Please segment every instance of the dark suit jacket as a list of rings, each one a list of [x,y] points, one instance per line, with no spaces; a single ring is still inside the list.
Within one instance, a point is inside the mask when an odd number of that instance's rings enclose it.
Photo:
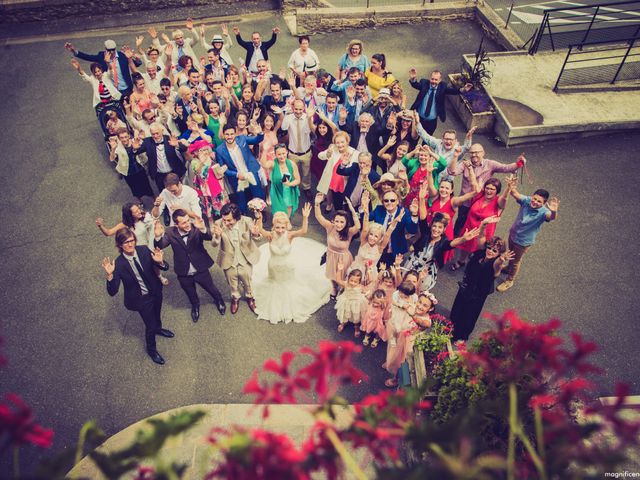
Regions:
[[[435,95],[436,113],[437,116],[443,123],[446,119],[445,95],[450,94],[458,94],[460,93],[459,89],[448,87],[446,83],[441,81],[437,86]],[[418,82],[414,81],[409,81],[412,87],[419,90],[419,93],[411,108],[411,110],[419,111],[422,102],[430,87],[430,82],[426,79],[422,79]]]
[[[337,168],[337,174],[348,177],[347,180],[344,193],[346,197],[350,197],[359,179],[360,173],[360,168],[358,163],[354,163],[348,166],[339,165]],[[368,178],[372,185],[380,180],[380,176],[373,167],[368,175]]]
[[[405,210],[404,216],[391,235],[390,243],[393,256],[399,253],[405,254],[408,250],[408,245],[405,237],[405,233],[413,234],[417,233],[419,228],[418,223],[414,223],[408,210],[404,207],[399,206],[393,216],[395,218],[403,207]],[[387,214],[386,210],[383,205],[378,205],[369,215],[369,220],[383,225]]]
[[[378,158],[378,153],[381,148],[380,139],[381,136],[386,129],[386,125],[381,127],[381,126],[374,123],[370,127],[365,139],[368,151],[371,153],[374,167],[379,166],[383,173],[386,172],[386,164]],[[361,135],[360,128],[357,122],[347,123],[339,128],[350,134],[350,146],[353,148],[357,148]]]
[[[132,267],[128,260],[122,254],[115,259],[115,269],[112,280],[107,282],[107,290],[110,296],[114,296],[118,293],[121,281],[124,288],[124,304],[127,309],[136,311],[140,309],[140,301],[142,297],[141,289]],[[137,256],[144,273],[143,278],[149,289],[149,294],[156,297],[162,297],[162,285],[154,270],[154,266],[164,271],[168,269],[168,265],[166,262],[161,266],[155,263],[152,258],[149,249],[145,246],[137,246],[136,249]]]
[[[248,67],[252,56],[254,51],[254,46],[252,42],[248,42],[242,39],[240,34],[236,34],[236,39],[239,45],[243,47],[246,51],[245,65]],[[268,60],[268,49],[272,47],[276,43],[277,35],[273,32],[271,39],[267,41],[261,41],[260,49],[265,60]]]
[[[177,149],[168,143],[169,137],[164,134],[163,139],[165,154],[172,171],[181,177],[185,174],[186,169],[184,162],[178,154]],[[138,154],[146,152],[148,160],[147,164],[149,176],[154,179],[157,172],[157,157],[156,144],[152,137],[147,137],[144,140],[140,149],[134,153]]]
[[[109,68],[104,58],[105,51],[100,51],[94,55],[89,54],[79,51],[75,51],[74,56],[87,61],[99,63],[105,73],[109,73]],[[122,51],[119,51],[117,58],[118,63],[123,76],[128,85],[131,89],[133,86],[128,60]],[[141,66],[142,62],[134,58],[134,62],[137,66]],[[124,90],[122,87],[120,90]]]
[[[259,182],[258,173],[260,169],[260,165],[248,146],[258,144],[263,140],[264,134],[255,136],[250,136],[240,135],[236,137],[236,144],[239,146],[246,164],[248,171],[253,173],[257,182]],[[237,177],[238,173],[235,164],[227,147],[226,141],[216,148],[216,156],[217,160],[220,165],[227,165],[227,169],[225,172],[226,177],[233,192],[237,192],[237,187],[238,181]]]
[[[210,232],[203,233],[193,226],[188,235],[186,245],[182,238],[177,226],[166,228],[165,234],[160,239],[155,241],[155,245],[163,249],[171,245],[174,256],[174,269],[177,276],[187,276],[189,269],[189,265],[192,264],[198,273],[209,269],[214,263],[211,257],[204,246],[204,240],[211,240],[212,236]]]

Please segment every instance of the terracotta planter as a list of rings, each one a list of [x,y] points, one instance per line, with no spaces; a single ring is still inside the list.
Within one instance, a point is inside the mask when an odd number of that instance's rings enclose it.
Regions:
[[[495,119],[495,110],[487,112],[475,113],[472,112],[468,103],[461,95],[446,95],[449,104],[454,108],[458,116],[465,126],[467,131],[474,126],[477,126],[476,133],[491,133],[493,130]],[[457,80],[461,75],[458,74],[452,74],[448,75],[450,83],[455,85]]]

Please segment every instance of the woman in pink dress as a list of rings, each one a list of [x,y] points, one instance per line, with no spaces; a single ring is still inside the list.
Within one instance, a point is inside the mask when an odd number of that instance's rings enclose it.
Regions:
[[[339,290],[339,285],[336,280],[344,281],[344,275],[353,261],[353,258],[349,250],[349,246],[353,237],[360,229],[360,223],[359,216],[347,198],[347,204],[349,207],[353,221],[353,225],[349,228],[349,216],[347,212],[339,210],[334,213],[332,221],[327,220],[322,214],[320,205],[324,197],[320,193],[315,196],[315,215],[318,222],[327,232],[327,243],[326,266],[325,273],[326,277],[332,281],[333,288],[330,296],[332,300],[335,300]],[[342,265],[342,269],[338,269],[338,265]]]
[[[482,192],[478,193],[473,200],[467,219],[463,227],[462,232],[470,231],[477,227],[479,227],[484,219],[495,216],[499,217],[504,209],[509,195],[510,187],[507,187],[501,195],[499,195],[502,189],[502,184],[499,179],[492,177],[485,182]],[[478,249],[477,237],[458,246],[460,253],[458,261],[449,268],[454,271],[464,266],[469,255]],[[486,229],[486,239],[491,239],[495,233],[496,223],[490,223]]]

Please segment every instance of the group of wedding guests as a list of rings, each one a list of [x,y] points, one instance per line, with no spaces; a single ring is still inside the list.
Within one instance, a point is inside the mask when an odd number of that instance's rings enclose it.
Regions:
[[[353,323],[355,336],[371,347],[387,341],[388,387],[396,384],[395,374],[410,348],[416,332],[431,326],[429,315],[438,303],[433,293],[440,270],[465,270],[451,313],[455,340],[467,340],[500,273],[508,275],[496,289],[502,293],[513,286],[524,253],[534,243],[542,224],[556,218],[559,201],[542,188],[527,196],[518,191],[516,172],[527,167],[524,155],[508,165],[484,158],[483,145],[473,142],[473,128],[460,143],[454,130],[445,129],[439,138],[434,136],[438,121],[447,118],[443,97],[472,87],[448,88],[437,69],[420,81],[414,68],[409,71],[410,85],[419,92],[410,109],[401,84],[387,69],[385,54],[365,55],[363,41],[351,40],[333,73],[324,68],[304,35],[286,65],[277,74],[269,57],[280,30],[274,28],[267,42],[255,31],[248,42],[234,26],[237,44],[246,51],[244,63],[236,67],[229,52],[232,42],[226,27],[206,45],[204,25],[197,30],[189,20],[186,26],[192,37],[177,29],[161,43],[154,28],[149,30],[153,45],[143,50],[144,37],[136,37],[137,52],[125,46],[119,52],[111,39],[105,42],[105,51],[91,56],[66,45],[75,57],[92,62],[89,76],[74,58],[71,63],[92,86],[95,112],[119,102],[125,114],[125,122],[116,114],[107,118],[110,158],[138,201],[123,206],[122,222],[111,229],[100,219],[96,222],[104,235],[115,235],[120,258],[103,260],[109,293],[114,296],[123,281],[126,307],[140,312],[147,328],[147,350],[154,361],[164,363],[155,346],[155,335],[174,336],[160,325],[162,286],[167,284],[162,248],[172,246],[176,274],[191,303],[193,321],[198,321],[200,304],[195,288],[196,282],[210,294],[222,315],[227,308],[208,271],[214,263],[204,246],[206,241],[220,247],[218,260],[231,290],[231,313],[236,313],[243,292],[250,309],[269,321],[303,321],[326,301],[334,300],[339,331]],[[506,241],[494,234],[509,197],[515,198],[520,210]],[[327,236],[326,249],[304,239],[311,211]],[[262,251],[269,254],[267,273],[258,289],[252,279]],[[309,288],[300,271],[312,279],[322,262],[325,276]],[[294,230],[290,223],[299,209],[303,216],[303,227]],[[208,50],[200,60],[192,49],[199,43]],[[153,198],[152,212],[144,213],[144,196]],[[352,240],[359,236],[356,258],[351,255]],[[461,177],[459,195],[454,194],[454,178]],[[494,175],[510,173],[504,182]],[[268,240],[262,249],[256,239]],[[271,230],[264,228],[270,215]]]

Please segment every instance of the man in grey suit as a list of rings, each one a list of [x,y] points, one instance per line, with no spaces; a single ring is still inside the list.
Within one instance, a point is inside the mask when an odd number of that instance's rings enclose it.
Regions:
[[[260,254],[253,237],[260,237],[250,217],[242,216],[238,205],[230,203],[223,206],[221,210],[222,218],[213,225],[213,239],[212,244],[216,246],[220,245],[218,257],[218,263],[224,272],[231,289],[232,300],[230,310],[233,315],[237,312],[241,295],[239,283],[243,284],[246,301],[251,311],[255,313],[256,307],[251,284],[252,268],[259,260]]]

